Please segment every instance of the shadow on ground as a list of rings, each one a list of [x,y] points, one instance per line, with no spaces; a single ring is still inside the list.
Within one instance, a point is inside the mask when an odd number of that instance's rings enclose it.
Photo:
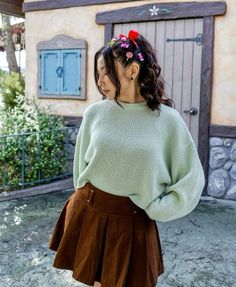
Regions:
[[[195,210],[186,217],[166,223],[158,223],[164,256],[165,272],[159,279],[157,287],[236,287],[236,202],[203,198]],[[66,200],[73,191],[61,191],[49,194],[8,201],[0,203],[0,287],[65,287],[83,286],[71,278],[71,271],[58,270],[52,267],[54,252],[48,249],[48,240],[54,224]],[[137,287],[146,287],[139,286],[137,281]]]

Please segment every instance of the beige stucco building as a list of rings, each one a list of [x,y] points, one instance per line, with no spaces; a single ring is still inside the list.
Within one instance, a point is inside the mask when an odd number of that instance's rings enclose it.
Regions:
[[[28,97],[37,99],[37,76],[38,72],[37,61],[37,51],[36,47],[39,42],[48,40],[59,34],[64,34],[75,38],[87,40],[88,46],[88,57],[86,78],[87,82],[86,88],[87,100],[47,99],[41,99],[37,101],[42,105],[51,107],[53,113],[58,114],[74,116],[82,116],[84,110],[86,106],[102,98],[96,89],[93,76],[93,58],[96,50],[104,44],[104,26],[96,24],[96,13],[101,12],[151,3],[157,4],[155,1],[130,1],[123,3],[113,3],[98,5],[81,6],[68,8],[50,9],[30,11],[25,13],[26,23],[26,45],[27,61],[26,84]],[[215,17],[215,30],[213,72],[211,117],[211,124],[224,125],[236,125],[236,64],[236,33],[235,29],[236,3],[234,0],[226,0],[227,10],[225,15]],[[38,1],[26,0],[25,3],[37,2]],[[157,3],[166,3],[162,0]],[[206,2],[202,0],[198,2]]]

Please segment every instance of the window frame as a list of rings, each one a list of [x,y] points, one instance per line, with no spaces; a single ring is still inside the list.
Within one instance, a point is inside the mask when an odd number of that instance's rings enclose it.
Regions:
[[[38,98],[43,99],[53,98],[58,99],[65,99],[82,100],[86,100],[86,77],[87,71],[86,73],[87,63],[87,44],[85,40],[79,39],[75,39],[69,36],[65,35],[58,35],[47,41],[40,42],[37,46],[37,67],[38,71],[37,85],[38,89],[37,90]],[[41,66],[40,57],[41,51],[46,50],[62,50],[60,51],[72,50],[70,49],[80,50],[81,54],[80,65],[80,71],[81,75],[80,82],[80,95],[71,95],[60,93],[62,94],[42,94],[40,87],[41,83]]]

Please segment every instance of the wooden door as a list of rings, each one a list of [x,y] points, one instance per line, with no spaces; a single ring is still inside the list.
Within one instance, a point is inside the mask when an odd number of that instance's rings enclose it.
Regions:
[[[142,35],[148,39],[156,51],[158,61],[162,69],[162,74],[164,77],[166,84],[166,92],[168,96],[174,100],[176,110],[181,114],[189,129],[197,146],[198,142],[199,120],[200,98],[201,68],[203,24],[202,18],[190,19],[146,22],[118,24],[114,24],[114,36],[120,33],[125,34],[131,29],[137,29]]]

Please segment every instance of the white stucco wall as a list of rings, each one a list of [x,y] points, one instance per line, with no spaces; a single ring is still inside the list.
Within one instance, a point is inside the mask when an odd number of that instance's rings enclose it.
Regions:
[[[31,98],[35,98],[40,105],[45,106],[50,106],[52,113],[74,116],[81,116],[86,106],[102,98],[96,89],[93,77],[93,58],[96,50],[102,46],[104,42],[104,26],[97,25],[95,22],[96,13],[105,11],[151,3],[153,1],[131,1],[129,2],[101,5],[77,7],[44,11],[30,12],[26,13],[26,82],[27,96]],[[37,99],[37,54],[36,45],[39,42],[48,40],[59,34],[64,34],[72,37],[86,40],[88,44],[87,96],[87,100],[47,99]],[[211,124],[236,125],[236,31],[235,27],[236,11],[236,0],[226,0],[227,6],[227,13],[223,16],[216,16],[215,21],[214,65],[213,82],[212,113]],[[184,0],[172,1],[159,0],[158,3],[165,2],[185,2]],[[34,2],[37,0],[27,0],[24,2]],[[202,0],[198,2],[206,2]]]

